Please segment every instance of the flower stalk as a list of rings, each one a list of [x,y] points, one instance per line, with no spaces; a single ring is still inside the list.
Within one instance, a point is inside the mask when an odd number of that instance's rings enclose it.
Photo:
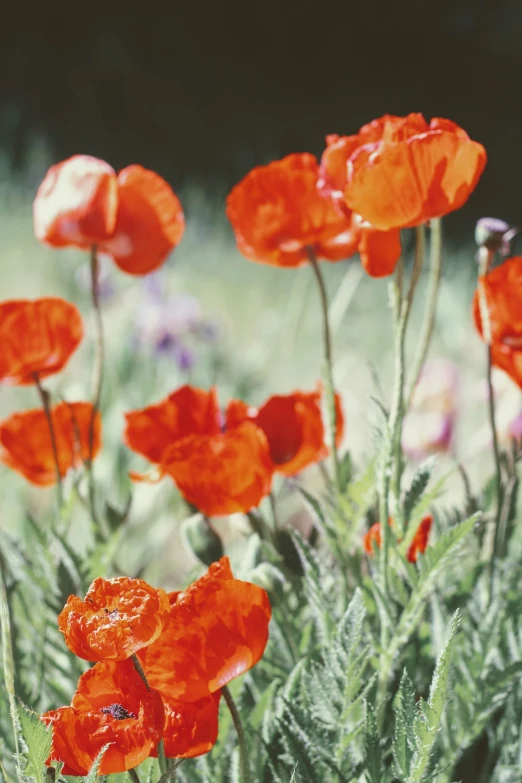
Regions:
[[[239,746],[242,783],[251,783],[248,749],[246,738],[239,712],[228,686],[224,685],[222,689],[222,693],[232,718],[237,734]]]
[[[34,373],[34,380],[37,391],[40,398],[45,415],[48,424],[55,467],[58,505],[59,510],[63,507],[64,500],[63,485],[60,467],[56,435],[52,419],[50,401],[50,394],[42,385],[38,373]]]
[[[308,259],[314,273],[319,291],[323,321],[323,330],[326,383],[326,396],[328,436],[328,444],[332,454],[335,482],[338,491],[340,488],[340,462],[336,444],[337,428],[337,417],[335,399],[335,389],[333,371],[333,354],[329,315],[328,301],[325,283],[313,246],[306,246]]]
[[[94,442],[95,419],[100,406],[103,384],[104,362],[105,349],[103,323],[99,293],[99,263],[96,245],[92,245],[90,257],[91,287],[91,295],[94,314],[96,341],[93,392],[93,406],[91,419],[89,427],[88,444],[89,454],[87,462],[89,501],[92,519],[99,529],[100,524],[96,508],[95,484],[92,464],[93,460]]]

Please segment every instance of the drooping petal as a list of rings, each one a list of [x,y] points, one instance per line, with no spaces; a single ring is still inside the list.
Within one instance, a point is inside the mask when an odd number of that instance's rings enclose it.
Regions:
[[[184,591],[172,594],[170,620],[158,641],[138,654],[150,684],[161,692],[169,693],[171,697],[186,702],[194,702],[216,692],[233,679],[248,670],[259,661],[266,647],[271,609],[267,594],[262,588],[233,578],[227,557],[210,566],[206,574]]]
[[[433,519],[431,515],[426,515],[419,524],[412,542],[408,549],[407,556],[408,561],[412,563],[416,563],[418,553],[423,554],[427,547],[430,532],[432,527]]]
[[[394,271],[402,252],[399,229],[392,229],[388,231],[381,231],[365,224],[361,229],[361,235],[358,248],[361,259],[361,263],[368,275],[378,278],[391,275]]]
[[[65,300],[55,297],[44,297],[36,300],[9,300],[0,303],[0,382],[10,385],[27,385],[35,383],[35,375],[42,379],[63,369],[83,338],[83,321],[77,308]]]
[[[74,246],[85,248],[102,242],[112,234],[115,225],[118,200],[118,189],[116,175],[111,166],[102,160],[86,155],[76,155],[51,167],[48,171],[38,190],[33,207],[34,227],[36,238],[40,241],[55,247]]]
[[[160,267],[170,253],[181,241],[185,225],[183,211],[179,200],[166,181],[154,172],[137,165],[130,165],[118,174],[118,208],[114,230],[110,238],[99,245],[101,250],[110,253],[118,267],[128,274],[137,275],[145,275]]]
[[[48,486],[56,483],[56,464],[51,435],[47,418],[43,409],[35,409],[12,415],[0,423],[0,462],[20,473],[29,481],[38,486]],[[95,458],[101,447],[101,417],[98,411],[92,419],[93,408],[91,403],[60,403],[51,409],[51,413],[60,474],[63,478],[69,470],[80,465],[90,457]],[[93,421],[92,434],[92,456],[91,453],[91,421]]]
[[[209,752],[217,741],[218,729],[219,704],[222,691],[218,691],[191,703],[185,702],[173,698],[166,692],[161,692],[165,711],[165,724],[163,737],[166,758],[193,758]],[[153,749],[151,756],[157,757],[157,749]]]

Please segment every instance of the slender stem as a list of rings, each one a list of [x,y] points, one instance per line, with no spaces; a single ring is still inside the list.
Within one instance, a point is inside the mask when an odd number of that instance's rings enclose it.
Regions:
[[[274,530],[277,530],[279,526],[278,523],[278,519],[276,499],[273,491],[269,493],[269,501],[272,515]]]
[[[134,665],[135,669],[140,676],[143,681],[145,685],[147,690],[150,691],[150,686],[147,679],[146,675],[136,654],[132,654],[131,658]]]
[[[240,754],[240,760],[242,779],[242,783],[251,783],[248,749],[244,730],[238,710],[229,688],[225,685],[222,689],[222,693],[232,718],[238,738]]]
[[[133,783],[140,783],[140,779],[135,769],[129,769],[127,772]]]
[[[307,246],[308,259],[313,270],[319,290],[323,320],[323,331],[326,372],[326,395],[328,416],[329,442],[333,461],[336,486],[340,488],[340,464],[336,441],[337,431],[337,417],[335,399],[335,390],[333,372],[333,361],[332,342],[330,330],[327,292],[321,270],[313,247]]]
[[[493,579],[495,563],[495,558],[498,553],[502,511],[502,474],[499,443],[496,422],[496,416],[494,390],[492,379],[492,328],[484,281],[494,259],[494,251],[482,247],[479,256],[478,298],[483,337],[486,343],[486,375],[488,390],[488,415],[492,436],[495,467],[495,489],[496,493],[495,528],[492,552],[489,567],[489,588],[490,601],[492,597]]]
[[[413,394],[429,349],[435,322],[436,308],[442,270],[442,225],[441,218],[431,220],[430,243],[430,269],[427,296],[427,302],[424,313],[424,318],[410,374],[405,396],[406,404],[405,409],[408,410],[411,404]]]
[[[10,713],[14,736],[14,745],[18,779],[22,779],[20,763],[18,707],[15,686],[15,665],[14,661],[10,611],[5,580],[5,563],[3,554],[0,550],[0,633],[2,652],[3,674],[4,682],[8,697]]]
[[[62,477],[61,475],[56,435],[52,418],[50,403],[50,397],[49,393],[42,385],[38,373],[34,373],[34,382],[41,401],[42,405],[49,429],[54,462],[55,466],[58,503],[59,508],[61,509],[64,501]]]
[[[396,324],[394,390],[382,460],[379,507],[382,536],[382,544],[380,552],[382,578],[385,596],[388,596],[388,574],[390,531],[388,524],[389,512],[389,494],[393,464],[393,458],[395,454],[394,489],[396,513],[399,505],[401,473],[400,458],[400,438],[404,406],[403,398],[405,367],[405,335],[415,291],[421,271],[424,257],[425,241],[424,226],[417,226],[416,231],[416,246],[414,263],[406,296],[400,301],[400,288],[396,284],[396,311],[399,319]]]
[[[99,296],[99,263],[95,244],[91,248],[90,262],[91,282],[91,295],[94,312],[96,337],[95,365],[94,372],[92,413],[89,425],[87,470],[88,474],[89,498],[92,518],[99,528],[99,521],[96,508],[95,486],[92,463],[93,459],[96,416],[100,406],[103,383],[104,358],[105,350],[103,324]]]

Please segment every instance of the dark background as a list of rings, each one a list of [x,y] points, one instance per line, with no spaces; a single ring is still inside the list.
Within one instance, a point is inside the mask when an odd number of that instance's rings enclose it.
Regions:
[[[126,3],[85,4],[56,2],[11,6],[0,28],[1,107],[0,116],[0,144],[14,169],[23,169],[34,139],[44,139],[56,160],[81,151],[102,157],[118,168],[135,161],[160,171],[177,189],[194,180],[222,193],[252,166],[288,152],[308,150],[320,155],[327,132],[349,133],[385,112],[400,114],[421,110],[426,116],[446,116],[456,121],[488,149],[489,163],[480,186],[459,218],[467,223],[486,213],[522,224],[522,0],[331,0],[322,3],[317,0],[171,0],[161,5],[146,0]]]

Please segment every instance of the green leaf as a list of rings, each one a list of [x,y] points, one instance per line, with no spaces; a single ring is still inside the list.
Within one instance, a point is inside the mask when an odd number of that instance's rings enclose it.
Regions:
[[[430,457],[417,467],[412,479],[410,487],[405,495],[403,505],[403,512],[405,524],[407,525],[413,510],[422,496],[430,480],[435,464],[435,457]]]
[[[480,513],[472,516],[445,532],[434,545],[428,547],[424,556],[419,556],[418,561],[419,578],[417,586],[403,612],[394,635],[386,653],[388,659],[392,661],[397,653],[407,642],[414,630],[421,616],[423,608],[439,577],[460,548],[464,540],[471,532],[475,524],[480,517]]]
[[[446,643],[437,661],[431,684],[428,702],[420,701],[418,707],[418,712],[413,726],[416,748],[408,783],[420,783],[428,766],[431,753],[441,721],[446,694],[450,667],[451,653],[455,637],[460,624],[460,616],[458,611],[453,615]]]
[[[83,778],[84,783],[95,783],[98,775],[100,766],[104,755],[107,750],[112,743],[108,743],[102,747],[100,751],[96,757],[90,770],[87,777]]]
[[[414,687],[405,669],[400,683],[395,710],[395,728],[393,748],[394,766],[395,775],[402,781],[408,780],[414,751],[412,743],[414,722],[416,715]]]
[[[39,783],[44,783],[45,777],[45,764],[50,752],[52,741],[52,726],[46,726],[41,719],[39,715],[21,703],[19,705],[18,714],[22,735],[27,747],[27,763],[25,769],[25,775],[31,777]]]
[[[367,783],[382,783],[382,754],[379,735],[374,708],[368,703],[366,703],[365,747],[365,770]]]

